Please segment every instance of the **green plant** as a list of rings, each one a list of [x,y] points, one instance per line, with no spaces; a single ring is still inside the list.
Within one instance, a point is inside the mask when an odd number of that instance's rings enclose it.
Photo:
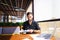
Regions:
[[[0,26],[22,26],[23,24],[23,22],[19,22],[15,23],[10,22],[4,23],[5,22],[0,22]]]

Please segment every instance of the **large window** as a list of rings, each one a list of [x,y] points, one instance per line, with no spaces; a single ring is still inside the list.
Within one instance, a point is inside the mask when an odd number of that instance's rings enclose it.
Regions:
[[[9,16],[9,22],[24,22],[26,17],[26,14],[23,14],[25,15],[21,18],[20,18],[16,16]]]
[[[59,16],[60,12],[60,0],[34,0],[34,19],[37,21],[41,21],[45,20],[56,19],[60,18],[60,14]]]

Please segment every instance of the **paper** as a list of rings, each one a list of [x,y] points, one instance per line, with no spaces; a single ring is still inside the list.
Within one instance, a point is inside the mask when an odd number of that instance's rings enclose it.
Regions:
[[[31,40],[27,38],[24,38],[26,39],[22,39],[25,40]]]

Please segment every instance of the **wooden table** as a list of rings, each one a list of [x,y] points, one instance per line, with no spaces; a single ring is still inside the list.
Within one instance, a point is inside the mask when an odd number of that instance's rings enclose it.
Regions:
[[[0,35],[0,40],[22,40],[26,38],[31,39],[29,40],[33,40],[34,39],[30,36],[32,35],[33,36],[40,35],[38,34],[13,34],[15,35],[7,34],[8,35],[4,34],[2,35]],[[52,39],[49,40],[55,40],[55,37],[54,36],[50,38]]]

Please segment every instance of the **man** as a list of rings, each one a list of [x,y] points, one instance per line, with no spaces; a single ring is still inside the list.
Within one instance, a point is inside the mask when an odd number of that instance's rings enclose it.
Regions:
[[[31,12],[28,12],[27,15],[28,20],[27,21],[23,23],[23,30],[29,30],[29,33],[33,33],[35,29],[36,30],[40,30],[39,25],[38,27],[37,21],[36,23],[33,19],[33,16]]]

